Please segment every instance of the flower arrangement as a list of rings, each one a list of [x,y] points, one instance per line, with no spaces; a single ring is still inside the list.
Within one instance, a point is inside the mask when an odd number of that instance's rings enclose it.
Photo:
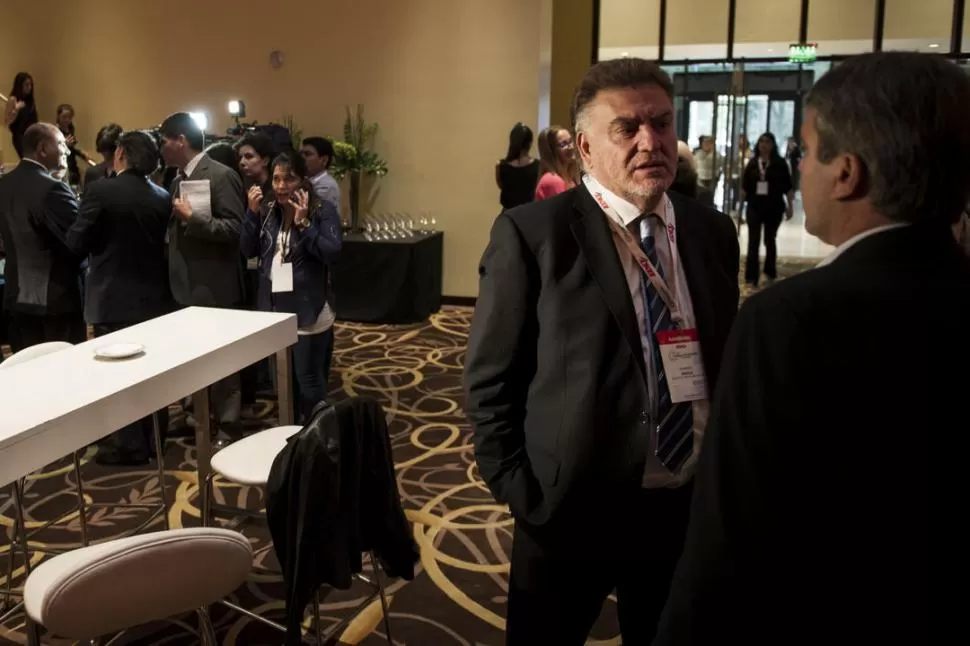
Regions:
[[[349,176],[350,182],[351,230],[357,230],[359,226],[360,195],[361,181],[364,176],[382,177],[388,173],[387,163],[370,148],[379,129],[378,123],[367,123],[364,118],[363,104],[357,104],[356,114],[352,115],[350,107],[346,106],[346,115],[343,131],[343,141],[331,138],[334,148],[334,158],[329,172],[338,180]]]

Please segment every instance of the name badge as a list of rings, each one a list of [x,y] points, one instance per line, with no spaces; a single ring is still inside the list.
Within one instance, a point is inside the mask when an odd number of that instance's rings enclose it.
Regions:
[[[677,403],[707,399],[707,388],[698,335],[696,329],[677,330],[659,331],[657,335],[664,370],[672,402]]]
[[[768,185],[768,181],[758,181],[756,188],[756,195],[762,196],[766,196],[769,192]]]
[[[283,262],[282,253],[274,256],[271,268],[271,277],[272,293],[293,292],[293,276],[292,263],[287,262]]]

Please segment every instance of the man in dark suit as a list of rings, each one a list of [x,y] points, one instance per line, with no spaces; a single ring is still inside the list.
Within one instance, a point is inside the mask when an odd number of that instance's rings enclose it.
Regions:
[[[691,477],[707,415],[707,395],[719,371],[722,348],[737,309],[739,250],[730,219],[685,197],[666,193],[675,176],[677,153],[671,80],[655,63],[631,58],[598,63],[584,77],[571,108],[586,177],[580,186],[555,197],[504,212],[496,220],[480,268],[480,291],[468,344],[465,378],[466,410],[474,431],[478,470],[498,501],[509,505],[516,522],[511,557],[506,643],[583,645],[607,596],[616,588],[624,644],[646,644],[653,636],[682,543],[689,510]]]
[[[970,267],[950,232],[970,198],[970,159],[951,152],[970,149],[970,80],[958,66],[932,55],[894,52],[851,57],[820,79],[809,94],[802,131],[801,181],[808,232],[837,248],[820,266],[754,295],[742,308],[725,350],[724,365],[700,464],[687,541],[655,645],[756,644],[924,644],[939,627],[939,612],[930,613],[931,559],[935,586],[949,575],[958,557],[948,546],[964,544],[959,515],[961,465],[946,454],[965,430],[970,358]]]
[[[189,114],[183,112],[170,115],[160,126],[161,152],[166,165],[177,168],[180,172],[172,186],[173,216],[168,229],[170,287],[176,303],[181,306],[238,307],[244,303],[244,281],[239,240],[244,212],[244,195],[242,182],[238,173],[204,154],[204,133]],[[212,385],[211,392],[216,420],[234,435],[238,433],[241,403],[241,385],[238,373]],[[205,209],[194,208],[182,190],[181,183],[186,182],[208,182],[209,198]]]
[[[175,308],[168,285],[168,265],[165,246],[165,236],[171,214],[171,200],[169,194],[148,179],[158,166],[159,152],[154,139],[145,132],[135,131],[122,134],[117,141],[112,178],[95,182],[84,193],[78,218],[67,234],[67,243],[72,252],[80,256],[91,255],[85,293],[85,318],[93,327],[96,336],[101,336],[170,312]],[[102,464],[140,465],[147,463],[154,450],[152,421],[149,417],[112,435],[95,457]],[[163,430],[167,427],[167,409],[160,418]]]
[[[169,262],[172,293],[177,303],[184,306],[235,307],[242,302],[243,280],[239,260],[240,254],[239,241],[245,207],[242,182],[237,172],[213,160],[203,153],[205,135],[188,113],[176,113],[167,118],[160,126],[162,155],[167,165],[179,168],[180,174],[172,186],[174,216],[169,227]],[[195,211],[179,190],[183,181],[209,182],[209,213]]]
[[[0,231],[7,259],[5,274],[6,281],[3,306],[9,314],[8,331],[11,348],[15,352],[35,344],[52,341],[81,342],[85,339],[80,286],[80,259],[69,251],[65,243],[66,232],[77,217],[78,203],[70,188],[51,174],[66,171],[68,150],[64,135],[53,124],[39,123],[28,128],[24,136],[24,159],[12,172],[0,179]]]

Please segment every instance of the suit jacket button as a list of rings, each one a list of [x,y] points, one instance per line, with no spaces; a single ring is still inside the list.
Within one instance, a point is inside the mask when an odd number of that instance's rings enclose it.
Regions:
[[[649,423],[649,416],[647,412],[645,411],[641,411],[639,418],[641,424],[645,425]]]

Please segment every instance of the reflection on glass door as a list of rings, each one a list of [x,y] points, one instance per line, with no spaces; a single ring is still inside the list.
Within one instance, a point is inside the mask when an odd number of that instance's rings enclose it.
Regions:
[[[769,104],[770,100],[768,95],[751,95],[746,97],[747,114],[746,127],[743,131],[752,147],[761,135],[768,131],[769,111]]]
[[[689,104],[689,110],[688,133],[686,143],[693,149],[697,148],[700,144],[700,137],[711,135],[714,129],[714,101],[701,101],[691,100]]]
[[[797,137],[795,130],[795,100],[772,100],[770,104],[767,130],[774,135],[783,155],[788,137]]]

